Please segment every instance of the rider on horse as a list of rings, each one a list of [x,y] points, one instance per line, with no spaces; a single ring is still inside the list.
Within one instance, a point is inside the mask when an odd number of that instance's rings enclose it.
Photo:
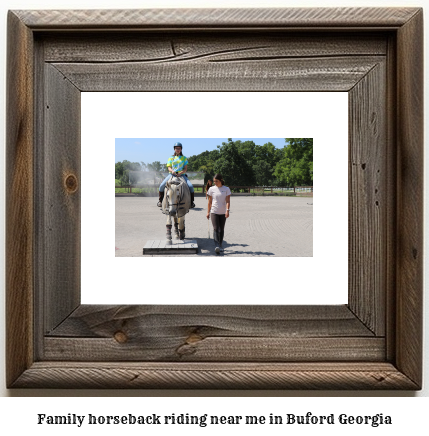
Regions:
[[[167,181],[173,176],[179,177],[180,176],[184,178],[189,188],[191,195],[191,208],[195,208],[194,197],[194,189],[186,174],[188,161],[186,157],[182,153],[182,145],[179,141],[174,144],[174,152],[173,156],[169,157],[167,164],[167,168],[170,173],[164,180],[161,184],[159,188],[159,200],[157,204],[158,207],[162,207],[162,203],[164,196],[164,192]]]

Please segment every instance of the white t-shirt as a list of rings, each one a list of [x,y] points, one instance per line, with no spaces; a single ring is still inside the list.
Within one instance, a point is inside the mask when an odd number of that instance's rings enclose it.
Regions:
[[[221,186],[220,188],[213,186],[209,188],[207,195],[212,197],[212,204],[210,212],[217,214],[222,215],[226,213],[226,197],[232,194],[228,186]]]

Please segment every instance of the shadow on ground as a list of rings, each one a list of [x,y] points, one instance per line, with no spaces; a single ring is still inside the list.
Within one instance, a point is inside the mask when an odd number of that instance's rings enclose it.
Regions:
[[[248,247],[248,244],[229,244],[224,240],[223,244],[224,252],[220,254],[224,256],[233,255],[237,256],[241,255],[252,256],[274,256],[275,254],[271,252],[253,251],[247,251],[236,249],[242,247],[240,248]],[[191,238],[196,240],[198,244],[199,250],[198,255],[203,256],[219,256],[214,252],[215,244],[213,239],[201,238]]]

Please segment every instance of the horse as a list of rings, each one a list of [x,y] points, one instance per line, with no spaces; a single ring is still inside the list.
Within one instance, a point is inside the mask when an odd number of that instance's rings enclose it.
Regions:
[[[185,237],[185,215],[188,213],[191,206],[191,197],[188,185],[185,180],[181,177],[172,176],[167,182],[165,187],[161,210],[163,214],[167,215],[166,234],[168,246],[172,244],[172,237],[171,233],[172,227],[172,219],[174,216],[174,226],[176,238],[183,240]]]

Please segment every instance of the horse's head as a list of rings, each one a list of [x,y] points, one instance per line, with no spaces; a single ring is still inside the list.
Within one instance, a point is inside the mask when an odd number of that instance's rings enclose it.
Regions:
[[[162,212],[167,215],[176,216],[181,217],[188,213],[191,205],[190,194],[188,186],[185,180],[181,177],[175,177],[173,176],[167,181],[164,193],[165,193],[164,198],[162,204]]]
[[[177,177],[172,177],[166,184],[165,194],[166,204],[165,210],[166,214],[173,216],[177,214],[181,197],[181,182]]]

